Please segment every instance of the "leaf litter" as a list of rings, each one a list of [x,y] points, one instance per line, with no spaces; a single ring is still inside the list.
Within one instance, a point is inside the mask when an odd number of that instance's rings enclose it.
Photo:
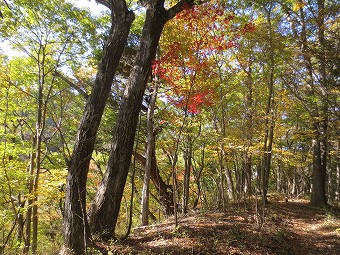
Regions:
[[[335,208],[320,209],[311,207],[305,200],[292,200],[287,203],[275,201],[269,204],[267,208],[264,226],[260,229],[256,224],[254,207],[250,205],[241,207],[235,206],[230,206],[225,213],[217,212],[194,212],[179,218],[179,226],[175,228],[172,218],[158,224],[145,227],[137,227],[125,242],[117,242],[112,245],[108,246],[108,254],[126,254],[175,255],[196,254],[207,255],[211,254],[260,255],[340,255],[340,210]]]

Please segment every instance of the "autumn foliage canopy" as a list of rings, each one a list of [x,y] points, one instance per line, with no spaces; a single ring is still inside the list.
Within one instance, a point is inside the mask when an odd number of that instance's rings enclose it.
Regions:
[[[175,19],[170,22],[163,33],[161,53],[157,60],[154,60],[152,65],[153,73],[169,85],[166,94],[167,99],[176,106],[191,114],[197,114],[205,107],[212,105],[214,101],[217,74],[214,70],[216,65],[215,54],[228,54],[228,51],[239,48],[238,40],[243,34],[255,31],[255,26],[253,22],[242,23],[235,18],[235,15],[227,11],[225,7],[221,5],[214,5],[208,3],[192,7],[186,4],[183,5],[183,11],[177,15]]]

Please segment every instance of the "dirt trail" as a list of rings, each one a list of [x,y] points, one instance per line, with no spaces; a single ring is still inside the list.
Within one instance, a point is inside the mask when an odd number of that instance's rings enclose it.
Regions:
[[[287,219],[291,226],[291,231],[296,234],[301,242],[300,244],[296,242],[296,245],[301,247],[302,254],[340,255],[340,213],[339,209],[335,210],[336,209],[324,210],[311,207],[304,201],[299,201],[297,202],[293,202],[283,205],[277,205],[276,209],[280,215],[286,215]]]
[[[180,225],[176,230],[171,222],[135,229],[131,237],[124,243],[118,243],[110,247],[110,254],[171,254],[175,255],[190,254],[232,254],[257,255],[340,255],[340,211],[316,209],[309,206],[306,201],[291,201],[287,203],[274,202],[268,206],[266,221],[262,229],[258,229],[255,223],[254,210],[250,209],[243,209],[231,208],[225,213],[210,212],[191,215],[180,219]]]

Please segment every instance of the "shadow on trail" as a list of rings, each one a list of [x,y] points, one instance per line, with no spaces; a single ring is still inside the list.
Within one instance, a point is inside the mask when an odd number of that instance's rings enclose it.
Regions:
[[[340,248],[339,234],[335,230],[340,220],[339,214],[333,212],[332,216],[334,220],[331,225],[327,225],[328,211],[311,207],[304,203],[297,202],[281,203],[276,203],[269,204],[265,225],[261,230],[256,227],[254,216],[255,212],[250,209],[238,209],[232,208],[226,213],[211,212],[192,215],[182,219],[178,228],[174,230],[172,222],[143,228],[137,228],[132,236],[124,244],[112,247],[113,254],[171,254],[175,255],[190,254],[237,254],[260,255],[337,255]]]

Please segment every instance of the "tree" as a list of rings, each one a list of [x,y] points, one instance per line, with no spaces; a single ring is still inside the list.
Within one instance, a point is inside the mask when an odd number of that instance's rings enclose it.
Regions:
[[[91,207],[90,216],[90,222],[92,233],[106,240],[113,238],[123,192],[130,164],[134,139],[138,117],[141,107],[142,99],[151,70],[151,64],[155,57],[158,44],[165,23],[181,11],[184,3],[193,5],[193,1],[181,1],[166,11],[163,0],[157,0],[147,4],[146,16],[140,41],[140,45],[134,62],[134,66],[130,74],[124,93],[119,112],[117,117],[116,126],[113,135],[112,146],[106,171]]]
[[[9,5],[6,0],[4,0],[2,1],[6,4],[7,8],[10,8]],[[0,18],[3,18],[3,14],[1,10],[0,11]]]
[[[52,103],[57,96],[62,93],[61,85],[58,82],[56,73],[58,69],[66,66],[70,67],[71,61],[68,57],[72,54],[81,54],[85,52],[86,43],[74,39],[83,32],[86,34],[80,27],[76,27],[77,18],[75,13],[81,12],[71,5],[66,3],[60,4],[53,1],[48,3],[46,2],[34,3],[32,6],[32,1],[19,1],[14,3],[13,7],[8,12],[1,27],[1,33],[4,37],[9,39],[11,46],[15,49],[20,51],[28,56],[16,59],[28,64],[26,69],[31,69],[31,73],[26,75],[26,83],[24,77],[25,73],[22,70],[14,80],[9,82],[20,91],[25,93],[35,105],[36,110],[30,113],[35,115],[34,121],[25,123],[32,132],[31,139],[31,144],[30,160],[28,174],[28,182],[27,209],[25,221],[25,235],[23,239],[25,241],[24,254],[28,254],[31,244],[33,254],[37,253],[38,231],[38,203],[40,179],[42,170],[47,165],[44,162],[49,156],[51,148],[50,142],[55,134],[52,122]],[[84,19],[88,18],[86,12],[82,12]],[[65,17],[68,17],[68,23],[66,22]],[[74,61],[78,58],[74,57]]]
[[[66,184],[66,191],[64,215],[64,244],[60,254],[85,254],[90,236],[86,210],[86,184],[89,165],[95,142],[96,135],[107,99],[109,95],[114,75],[119,63],[120,58],[123,52],[134,16],[132,12],[128,10],[125,1],[97,1],[109,7],[111,14],[111,27],[105,45],[101,60],[91,94],[89,95],[78,130],[76,141],[73,150],[71,158],[68,164],[68,174]]]
[[[281,4],[287,16],[287,19],[290,24],[291,34],[296,40],[301,61],[296,60],[295,64],[301,67],[294,66],[292,70],[298,79],[288,76],[284,80],[290,90],[303,106],[310,117],[310,126],[313,133],[312,139],[313,157],[313,162],[312,166],[313,172],[312,190],[311,197],[311,204],[315,206],[323,206],[327,204],[326,191],[326,183],[329,146],[329,128],[334,119],[330,118],[332,112],[330,104],[334,95],[331,89],[335,86],[336,82],[332,73],[336,64],[336,60],[329,54],[334,43],[334,39],[332,27],[334,15],[333,11],[339,8],[338,4],[321,0],[307,3],[300,1],[296,1],[292,7],[286,3]],[[290,84],[287,82],[299,80]]]
[[[147,133],[146,150],[145,159],[146,157],[145,167],[145,171],[143,183],[142,198],[141,207],[142,219],[141,225],[143,226],[148,225],[149,221],[148,222],[149,210],[149,184],[151,175],[152,167],[153,162],[156,161],[154,152],[155,148],[154,120],[153,120],[156,101],[158,88],[158,84],[156,80],[154,83],[153,88],[150,88],[151,99],[148,107],[147,116]]]
[[[159,70],[160,76],[167,84],[168,88],[167,96],[170,102],[176,107],[181,109],[185,113],[178,132],[178,136],[175,140],[184,144],[178,148],[183,147],[184,172],[183,181],[182,212],[188,211],[190,175],[193,169],[192,159],[194,143],[197,137],[193,134],[196,118],[205,108],[211,105],[217,99],[215,90],[218,90],[218,81],[216,73],[214,69],[215,61],[213,56],[236,45],[232,33],[228,34],[231,18],[228,12],[221,5],[212,3],[207,3],[179,14],[175,20],[169,25],[163,38],[161,48],[163,52],[159,62],[160,67]],[[174,162],[177,157],[177,150],[172,151]]]
[[[131,201],[129,227],[141,224],[139,214],[142,208],[142,225],[175,214],[175,225],[180,224],[178,213],[185,213],[192,209],[227,211],[230,203],[238,202],[238,206],[254,203],[259,227],[264,223],[265,203],[259,203],[259,196],[265,202],[268,193],[279,192],[290,198],[311,195],[311,204],[318,206],[339,203],[340,168],[339,164],[339,49],[338,4],[333,1],[224,1],[164,0],[147,1],[98,0],[107,10],[98,16],[91,16],[89,12],[75,8],[70,2],[16,0],[0,1],[1,18],[0,27],[1,39],[22,55],[14,56],[1,43],[0,58],[0,215],[0,253],[50,253],[58,249],[64,232],[64,245],[59,254],[85,254],[97,249],[105,254],[103,243],[109,243],[123,232],[128,212],[127,196],[135,194],[138,198]],[[129,174],[135,181],[133,185],[125,185]],[[153,83],[157,82],[158,100],[155,96]],[[130,164],[132,156],[135,163],[132,175]]]

